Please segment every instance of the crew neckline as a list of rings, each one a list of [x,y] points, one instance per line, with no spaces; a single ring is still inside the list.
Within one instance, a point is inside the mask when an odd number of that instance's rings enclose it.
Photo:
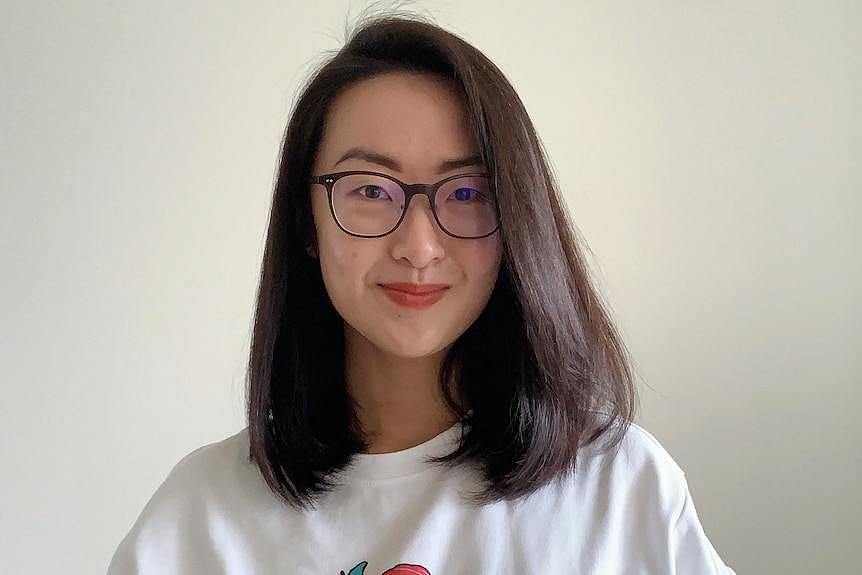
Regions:
[[[459,420],[450,427],[433,437],[415,446],[394,452],[382,453],[357,453],[353,455],[348,473],[351,477],[366,480],[373,480],[392,479],[416,474],[438,468],[439,464],[427,461],[427,459],[449,454],[457,447],[461,440],[464,424],[463,420]]]

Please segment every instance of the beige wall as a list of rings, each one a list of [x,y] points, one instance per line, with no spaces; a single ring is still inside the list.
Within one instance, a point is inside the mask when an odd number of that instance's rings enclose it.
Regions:
[[[862,115],[862,4],[855,2],[506,2],[495,1],[417,3],[487,53],[514,82],[540,131],[576,222],[594,252],[593,264],[634,356],[644,393],[642,424],[654,433],[686,471],[704,528],[725,560],[741,574],[847,573],[858,568],[855,552],[862,522],[859,488],[862,324],[860,246]],[[322,2],[217,3],[211,2],[0,2],[0,362],[3,371],[0,560],[7,573],[102,573],[115,546],[175,461],[197,446],[220,439],[243,426],[242,389],[252,307],[280,136],[296,86],[322,50],[338,47],[344,26],[362,3]]]

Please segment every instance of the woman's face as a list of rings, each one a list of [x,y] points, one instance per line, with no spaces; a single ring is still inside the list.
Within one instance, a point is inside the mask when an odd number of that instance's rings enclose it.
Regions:
[[[436,223],[426,196],[414,196],[399,227],[387,236],[372,238],[353,237],[340,229],[330,213],[325,186],[313,184],[310,189],[317,239],[318,255],[324,282],[333,305],[344,320],[348,336],[362,336],[378,348],[401,357],[423,357],[448,348],[481,315],[495,285],[502,256],[500,230],[482,239],[465,239],[448,236]],[[443,161],[480,156],[468,132],[464,107],[455,90],[443,80],[429,75],[389,73],[356,83],[339,94],[329,109],[322,138],[311,175],[351,170],[369,170],[390,175],[406,183],[433,183],[452,175],[487,171],[481,163],[439,172]],[[420,308],[398,305],[380,285],[395,282],[448,285],[441,299],[429,307]],[[344,154],[355,147],[392,159],[387,166],[358,156],[339,161]]]

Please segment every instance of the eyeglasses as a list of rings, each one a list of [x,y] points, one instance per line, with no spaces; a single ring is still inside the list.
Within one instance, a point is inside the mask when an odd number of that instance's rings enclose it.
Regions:
[[[436,221],[442,230],[450,236],[467,239],[478,239],[494,233],[500,225],[498,206],[489,176],[483,173],[460,174],[448,177],[433,184],[406,184],[389,175],[368,171],[345,171],[309,177],[307,182],[325,185],[328,195],[330,210],[336,222],[343,231],[354,236],[371,238],[384,236],[395,230],[403,220],[411,199],[416,195],[426,195]]]

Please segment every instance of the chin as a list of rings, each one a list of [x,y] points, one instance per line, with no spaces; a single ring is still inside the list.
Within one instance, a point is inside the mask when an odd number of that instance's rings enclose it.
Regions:
[[[390,334],[386,341],[373,342],[378,347],[395,356],[407,359],[417,359],[434,355],[448,348],[452,343],[447,340],[443,341],[437,338],[421,341],[413,335],[407,334],[400,336],[394,334]]]
[[[444,344],[440,344],[442,345],[430,346],[405,345],[383,348],[390,353],[395,356],[407,359],[417,359],[435,355],[448,346]]]

